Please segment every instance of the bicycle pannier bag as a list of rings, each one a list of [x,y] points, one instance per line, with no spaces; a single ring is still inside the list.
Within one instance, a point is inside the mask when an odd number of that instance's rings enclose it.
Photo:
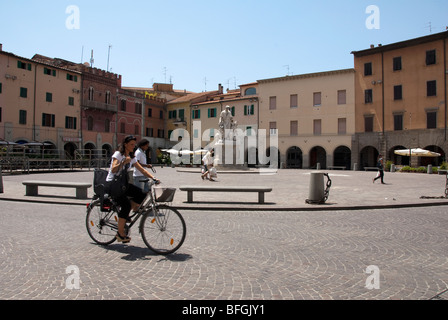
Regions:
[[[98,169],[94,169],[94,174],[93,189],[95,194],[100,195],[104,193],[104,188],[106,187],[107,183],[106,179],[108,174],[108,170]]]

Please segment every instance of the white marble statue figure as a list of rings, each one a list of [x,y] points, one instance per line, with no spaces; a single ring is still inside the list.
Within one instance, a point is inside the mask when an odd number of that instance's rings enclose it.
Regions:
[[[219,128],[222,140],[232,140],[233,138],[233,130],[235,129],[235,125],[233,121],[233,117],[230,108],[231,107],[227,105],[223,111],[221,112],[219,120]]]

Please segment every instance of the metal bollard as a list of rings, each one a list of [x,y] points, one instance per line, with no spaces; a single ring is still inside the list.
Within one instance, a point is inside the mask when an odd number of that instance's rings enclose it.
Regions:
[[[330,180],[329,174],[322,172],[311,172],[310,179],[309,199],[306,199],[305,202],[309,204],[323,204],[327,201],[332,183],[331,178]],[[328,178],[325,189],[324,187],[325,183],[324,182],[324,176]]]
[[[0,193],[4,193],[3,184],[2,172],[2,168],[0,165]]]
[[[309,190],[309,199],[307,199],[307,202],[319,202],[323,199],[324,195],[324,176],[323,172],[311,172]]]

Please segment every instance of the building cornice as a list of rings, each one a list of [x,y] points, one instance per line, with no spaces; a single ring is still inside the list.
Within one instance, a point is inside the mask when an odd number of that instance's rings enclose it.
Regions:
[[[261,80],[257,80],[258,83],[267,83],[276,82],[287,81],[304,79],[311,78],[321,77],[326,76],[330,76],[344,74],[355,73],[355,69],[354,68],[350,68],[348,69],[342,69],[338,70],[328,71],[313,73],[303,74],[297,75],[287,76],[276,78],[265,79]]]
[[[356,57],[360,57],[379,53],[394,50],[405,48],[436,41],[441,40],[448,38],[448,30],[443,32],[413,39],[407,40],[386,45],[378,45],[377,47],[373,47],[368,49],[357,51],[350,52]]]

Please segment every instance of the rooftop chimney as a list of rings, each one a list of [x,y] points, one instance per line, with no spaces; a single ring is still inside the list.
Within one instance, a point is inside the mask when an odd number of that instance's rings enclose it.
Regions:
[[[2,51],[2,44],[0,42],[0,51]]]

